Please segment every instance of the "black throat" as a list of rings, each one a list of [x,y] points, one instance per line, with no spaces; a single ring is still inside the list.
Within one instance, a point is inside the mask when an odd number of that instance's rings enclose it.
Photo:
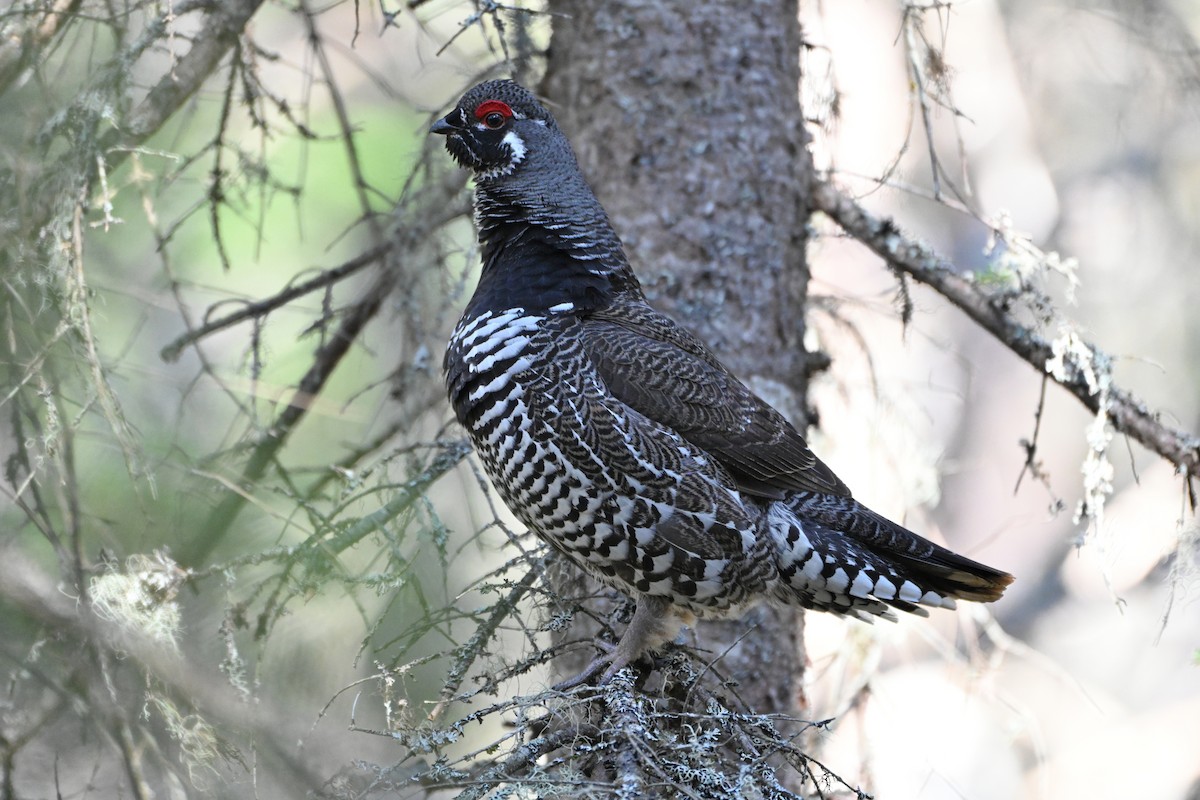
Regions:
[[[498,187],[478,187],[476,198],[477,223],[482,257],[482,270],[479,283],[464,315],[469,318],[489,310],[519,307],[535,313],[570,304],[574,313],[587,313],[607,307],[620,292],[641,291],[605,218],[601,231],[589,231],[569,222],[546,219],[545,209],[528,209]]]

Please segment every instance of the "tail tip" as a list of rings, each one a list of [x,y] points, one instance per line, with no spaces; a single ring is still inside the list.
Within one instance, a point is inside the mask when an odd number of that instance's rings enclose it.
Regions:
[[[980,572],[964,572],[953,576],[953,580],[959,585],[953,595],[961,599],[979,602],[993,602],[1001,598],[1008,586],[1014,582],[1015,577],[1008,573],[989,569],[986,573]]]

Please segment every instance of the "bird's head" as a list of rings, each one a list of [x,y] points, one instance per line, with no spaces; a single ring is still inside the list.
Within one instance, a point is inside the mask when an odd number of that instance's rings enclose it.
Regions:
[[[510,175],[524,159],[536,140],[544,139],[556,126],[552,116],[536,99],[530,91],[510,80],[494,80],[477,85],[467,92],[452,111],[434,123],[429,132],[446,136],[446,149],[461,166],[471,168],[479,179],[492,179]]]

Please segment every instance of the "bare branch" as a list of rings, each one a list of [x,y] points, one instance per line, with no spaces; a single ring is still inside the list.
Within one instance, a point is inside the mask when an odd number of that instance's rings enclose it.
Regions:
[[[175,362],[186,347],[212,334],[247,320],[265,317],[269,313],[310,292],[325,288],[377,261],[384,256],[389,248],[385,245],[367,250],[335,267],[321,271],[315,277],[289,286],[274,295],[255,302],[247,302],[237,311],[206,322],[202,325],[176,338],[160,350],[160,357],[167,362]]]
[[[104,144],[106,148],[118,145],[129,146],[134,143],[143,141],[159,129],[199,88],[214,72],[219,62],[236,43],[237,37],[261,5],[263,0],[239,0],[239,2],[217,4],[204,23],[205,34],[196,39],[192,47],[171,70],[166,73],[150,91],[142,102],[129,113],[121,130],[112,132]],[[121,160],[128,151],[118,151],[117,161]]]
[[[4,91],[26,69],[37,60],[41,53],[65,28],[71,17],[78,12],[83,0],[54,0],[40,17],[32,14],[21,31],[5,31],[5,35],[0,42],[0,92]]]
[[[305,415],[313,398],[319,394],[336,367],[397,285],[405,270],[398,261],[398,254],[412,254],[429,231],[426,221],[431,209],[435,212],[451,205],[453,198],[466,180],[460,175],[448,172],[443,178],[413,192],[401,208],[397,231],[382,257],[385,262],[359,300],[345,312],[337,329],[319,348],[311,366],[301,380],[288,404],[262,436],[247,461],[238,484],[245,487],[257,483],[291,434]],[[231,523],[246,503],[245,495],[230,492],[209,516],[205,528],[211,533],[204,541],[195,543],[181,558],[187,564],[199,564],[225,536]]]

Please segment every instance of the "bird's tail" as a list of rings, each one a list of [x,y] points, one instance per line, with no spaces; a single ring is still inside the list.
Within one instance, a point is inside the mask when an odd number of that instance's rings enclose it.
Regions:
[[[927,616],[922,606],[954,608],[956,599],[985,602],[998,599],[1014,577],[957,554],[887,520],[851,498],[813,493],[796,493],[771,505],[767,521],[775,542],[780,576],[776,591],[778,599],[806,607],[864,618],[870,615],[894,618],[891,608]]]

